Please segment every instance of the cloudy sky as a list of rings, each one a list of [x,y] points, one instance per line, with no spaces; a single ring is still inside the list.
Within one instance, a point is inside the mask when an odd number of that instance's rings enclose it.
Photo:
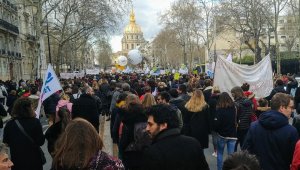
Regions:
[[[133,5],[136,18],[136,23],[141,26],[141,28],[144,34],[144,38],[147,40],[150,40],[154,38],[162,27],[159,23],[159,15],[165,11],[165,10],[169,9],[170,5],[174,0],[133,0]],[[125,26],[129,23],[129,14],[128,12],[128,16],[124,17],[124,21],[122,25],[121,24],[121,29],[113,36],[110,42],[112,46],[113,50],[113,52],[116,52],[121,50],[121,39],[123,35],[123,30]]]

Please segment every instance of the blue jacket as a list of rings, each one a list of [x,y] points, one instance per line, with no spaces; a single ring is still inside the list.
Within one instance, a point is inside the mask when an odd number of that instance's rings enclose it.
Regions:
[[[267,170],[286,170],[290,169],[290,164],[292,160],[295,145],[298,139],[298,135],[297,131],[293,126],[289,125],[288,118],[283,114],[277,111],[271,110],[260,115],[259,120],[252,123],[245,140],[242,150],[248,150],[250,153],[255,154],[260,162],[261,168]]]

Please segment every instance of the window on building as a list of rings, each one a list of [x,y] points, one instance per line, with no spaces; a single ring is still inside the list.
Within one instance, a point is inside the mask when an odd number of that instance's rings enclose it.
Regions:
[[[129,44],[127,44],[127,49],[126,47],[127,51],[129,48]]]
[[[139,46],[139,44],[136,45]]]
[[[286,44],[280,44],[281,47],[286,47]]]
[[[292,23],[292,20],[288,19],[290,20],[287,20],[287,23]]]
[[[270,36],[271,39],[275,38],[273,37],[275,36]]]
[[[284,20],[279,20],[279,23],[282,23],[280,24],[284,23]]]
[[[285,28],[284,27],[280,27],[280,30],[285,30]]]
[[[134,49],[134,44],[131,44],[131,49]]]
[[[138,39],[138,35],[136,35],[136,39]]]
[[[133,39],[133,35],[131,35],[131,39]]]
[[[285,36],[281,36],[282,39],[285,39],[287,37]]]

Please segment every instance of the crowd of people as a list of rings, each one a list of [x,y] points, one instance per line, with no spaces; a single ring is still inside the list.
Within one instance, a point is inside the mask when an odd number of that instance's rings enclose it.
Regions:
[[[213,80],[203,75],[183,75],[178,79],[174,79],[174,75],[162,75],[157,77],[134,73],[132,74],[102,74],[98,77],[90,76],[80,79],[60,80],[63,90],[54,93],[43,102],[43,113],[39,116],[46,116],[50,126],[44,135],[40,122],[35,113],[38,104],[42,80],[37,80],[32,82],[20,80],[18,84],[11,81],[4,82],[0,81],[0,116],[10,114],[12,118],[7,122],[3,132],[3,143],[10,148],[11,161],[6,162],[7,167],[16,170],[43,170],[44,156],[40,148],[47,140],[48,151],[53,159],[52,170],[91,169],[99,170],[114,169],[119,170],[124,169],[128,170],[151,169],[173,170],[214,169],[222,170],[235,169],[272,169],[276,170],[295,169],[300,169],[300,142],[298,142],[300,131],[300,117],[296,114],[300,112],[300,89],[296,80],[291,76],[276,77],[274,82],[275,86],[270,95],[263,98],[256,98],[247,82],[232,88],[230,92],[221,92],[219,87],[213,85]],[[102,151],[103,139],[99,136],[101,115],[110,123],[110,132],[113,143],[113,156]],[[203,150],[208,148],[211,138],[214,152],[211,154],[216,157],[217,167],[209,167]],[[225,146],[227,150],[227,160],[223,160]],[[293,125],[288,124],[291,117],[293,117]],[[1,166],[1,144],[0,146],[0,170]],[[4,126],[0,118],[0,128]],[[2,106],[7,105],[7,110]]]

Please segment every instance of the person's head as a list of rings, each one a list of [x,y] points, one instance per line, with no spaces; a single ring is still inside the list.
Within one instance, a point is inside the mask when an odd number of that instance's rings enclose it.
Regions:
[[[38,88],[36,86],[32,86],[30,89],[30,93],[33,95],[36,95],[38,91]]]
[[[60,99],[63,100],[68,100],[69,102],[70,98],[67,94],[62,94],[64,95],[61,95]]]
[[[92,96],[94,93],[94,92],[93,88],[89,86],[84,86],[86,87],[83,87],[82,93],[85,94]]]
[[[234,103],[232,99],[227,92],[222,92],[224,93],[221,93],[217,102],[216,107],[217,108],[226,108],[233,107],[234,105]]]
[[[294,108],[294,104],[293,97],[287,94],[283,93],[276,93],[272,98],[270,102],[271,109],[274,110],[278,111],[285,115],[286,117],[290,118],[292,112]]]
[[[204,79],[204,86],[207,87],[212,85],[212,81],[210,79],[206,79],[205,81]]]
[[[265,98],[260,98],[258,101],[258,106],[261,107],[267,107],[268,105],[268,100],[264,99]]]
[[[239,98],[243,98],[244,96],[244,94],[242,88],[238,86],[237,86],[233,88],[232,87],[231,92],[232,96],[235,100]]]
[[[130,91],[130,85],[127,83],[123,83],[122,86],[122,90],[125,91]]]
[[[16,90],[11,90],[10,93],[11,95],[16,96],[17,94]]]
[[[213,86],[212,90],[212,94],[216,94],[220,93],[220,91],[219,86]]]
[[[130,106],[138,104],[142,104],[141,103],[138,96],[134,94],[128,94],[125,100],[125,108],[128,108],[126,109],[130,108]]]
[[[261,169],[259,163],[259,162],[255,156],[256,155],[252,155],[247,152],[239,151],[241,152],[236,152],[228,156],[226,160],[224,161],[223,165],[222,170],[259,170]]]
[[[91,123],[81,118],[77,118],[71,121],[70,121],[62,134],[59,138],[55,145],[55,148],[53,162],[53,167],[56,169],[86,169],[88,166],[92,157],[100,150],[101,150],[103,146],[103,142],[96,130]]]
[[[9,159],[8,154],[8,150],[7,146],[3,143],[1,141],[0,146],[0,170],[10,170],[13,165],[14,165],[12,161]]]
[[[144,93],[151,93],[151,87],[149,86],[145,86],[144,89]]]
[[[173,88],[169,90],[169,93],[172,98],[177,98],[178,96],[178,92],[176,88]]]
[[[202,111],[204,107],[206,107],[207,104],[206,104],[204,96],[202,91],[198,89],[196,89],[193,93],[192,97],[190,99],[186,104],[185,106],[187,109],[188,110],[192,112],[197,112]]]
[[[243,83],[243,85],[241,87],[243,91],[249,91],[250,87],[251,86],[247,83]]]
[[[72,93],[72,91],[71,87],[67,85],[68,86],[64,86],[63,91],[66,93]]]
[[[159,93],[157,97],[157,103],[160,104],[168,104],[171,98],[170,94],[169,93],[164,91],[164,92]]]
[[[179,126],[179,122],[178,117],[174,108],[169,105],[163,104],[158,104],[160,105],[155,105],[149,108],[146,113],[147,113],[148,117],[148,121],[146,130],[150,135],[153,138],[160,132],[167,129],[178,128]]]
[[[156,102],[154,96],[150,93],[146,93],[144,96],[142,103],[143,107],[146,108],[150,107],[151,106],[156,104]]]
[[[62,129],[65,129],[66,125],[70,122],[71,118],[71,113],[65,105],[64,107],[60,107],[58,110],[56,119],[58,120],[56,121],[62,121]]]
[[[32,102],[29,98],[25,97],[21,97],[17,99],[14,104],[12,112],[12,116],[15,117],[23,118],[28,117],[34,117],[36,116],[34,110],[32,108]]]
[[[184,84],[180,84],[177,90],[179,94],[186,94],[187,92],[187,86]]]
[[[283,86],[284,84],[283,80],[281,79],[277,79],[275,83],[276,88],[278,86]]]

